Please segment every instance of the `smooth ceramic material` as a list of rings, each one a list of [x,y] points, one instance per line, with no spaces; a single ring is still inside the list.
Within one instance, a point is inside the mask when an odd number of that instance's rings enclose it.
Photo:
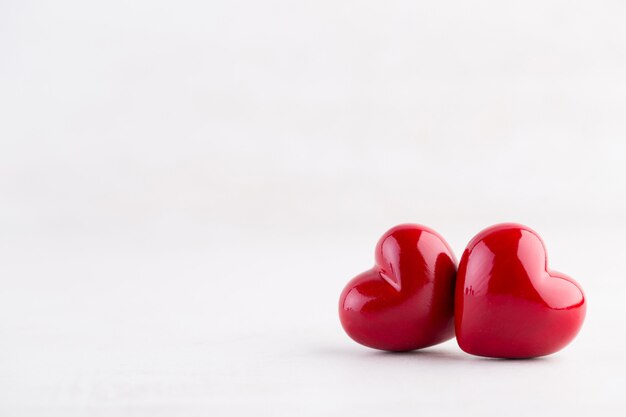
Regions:
[[[533,230],[519,224],[501,224],[485,229],[472,239],[462,255],[457,276],[455,299],[455,324],[458,344],[465,352],[476,355],[501,358],[524,358],[548,355],[561,349],[574,339],[582,325],[586,310],[585,298],[582,289],[575,281],[563,274],[548,270],[545,247],[541,239]]]
[[[339,310],[340,319],[343,327],[350,337],[359,343],[372,348],[394,351],[404,351],[422,348],[442,342],[454,337],[454,284],[456,269],[456,260],[450,248],[440,235],[428,228],[418,225],[401,225],[393,228],[383,235],[376,247],[375,256],[376,262],[373,268],[359,275],[347,284],[340,297]]]

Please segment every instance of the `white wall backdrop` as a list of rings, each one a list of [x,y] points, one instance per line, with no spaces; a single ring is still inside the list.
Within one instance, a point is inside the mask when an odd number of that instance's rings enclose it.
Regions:
[[[619,415],[624,411],[625,361],[623,260],[626,208],[626,4],[619,1],[442,1],[343,2],[233,1],[38,2],[6,0],[0,8],[0,415],[300,415],[379,414],[482,415],[522,414]],[[375,240],[390,226],[405,222],[425,223],[445,235],[459,257],[468,240],[484,227],[502,221],[517,221],[535,228],[545,239],[553,267],[577,278],[588,292],[589,316],[578,340],[562,352],[539,361],[484,361],[463,354],[453,341],[420,354],[399,356],[376,354],[356,345],[341,332],[336,314],[337,297],[347,279],[372,265]]]

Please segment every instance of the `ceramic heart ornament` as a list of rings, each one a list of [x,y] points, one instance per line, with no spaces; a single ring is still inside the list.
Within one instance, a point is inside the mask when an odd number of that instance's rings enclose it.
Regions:
[[[581,288],[574,280],[565,275],[548,269],[545,246],[537,233],[525,226],[510,223],[493,226],[482,231],[470,241],[463,254],[459,265],[455,294],[455,325],[458,344],[465,352],[481,356],[503,358],[526,358],[547,355],[560,350],[573,340],[581,328],[586,312],[585,297]]]
[[[358,343],[373,348],[392,351],[405,351],[423,348],[448,340],[454,336],[454,286],[456,270],[456,260],[450,248],[439,234],[424,226],[408,224],[394,227],[383,235],[376,246],[374,267],[351,280],[340,295],[339,314],[342,326],[348,335]]]

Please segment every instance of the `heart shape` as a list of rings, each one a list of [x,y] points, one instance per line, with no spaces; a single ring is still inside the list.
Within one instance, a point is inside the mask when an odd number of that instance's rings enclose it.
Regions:
[[[394,227],[383,235],[376,246],[374,267],[351,280],[340,295],[339,313],[342,326],[348,335],[358,343],[377,349],[393,351],[406,351],[427,347],[454,337],[454,283],[456,271],[456,260],[449,246],[437,232],[420,225],[405,224]]]
[[[465,352],[481,356],[503,358],[524,358],[548,355],[562,349],[576,336],[584,320],[586,309],[585,297],[580,285],[566,275],[548,270],[545,246],[537,233],[527,227],[518,224],[508,223],[493,226],[482,231],[471,240],[463,253],[458,270],[455,294],[455,327],[458,344]]]

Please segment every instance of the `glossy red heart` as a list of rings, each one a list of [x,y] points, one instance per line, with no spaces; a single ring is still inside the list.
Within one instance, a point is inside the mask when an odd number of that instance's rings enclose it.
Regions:
[[[350,337],[359,343],[372,348],[393,351],[405,351],[427,347],[454,337],[454,283],[456,271],[456,260],[450,248],[440,235],[427,227],[409,224],[397,226],[386,232],[378,242],[375,253],[375,266],[351,280],[340,295],[339,316],[343,327]]]
[[[545,247],[540,237],[530,228],[516,224],[501,224],[485,229],[472,239],[463,253],[458,270],[455,294],[455,325],[458,344],[465,352],[481,356],[503,358],[524,358],[548,355],[565,347],[577,334],[583,322],[586,310],[585,298],[581,287],[573,280],[565,275],[548,269]]]

